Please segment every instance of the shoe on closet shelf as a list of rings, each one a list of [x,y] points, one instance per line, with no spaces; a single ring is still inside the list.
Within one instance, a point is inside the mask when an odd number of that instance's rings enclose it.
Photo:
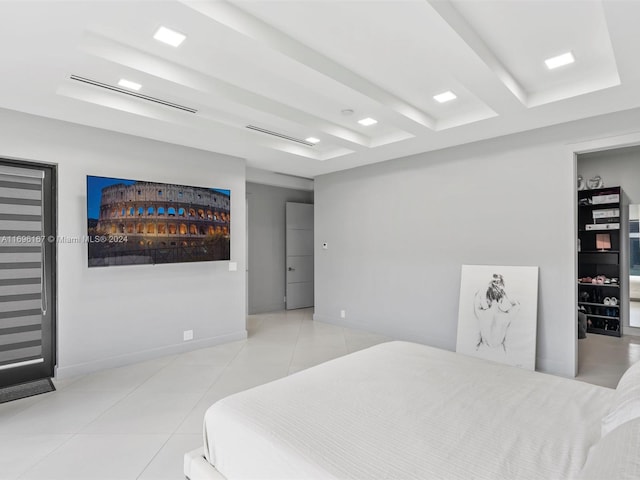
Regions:
[[[615,306],[618,304],[618,299],[615,297],[611,297],[610,300],[610,305]]]
[[[605,297],[603,301],[603,304],[606,305],[611,305],[611,298],[609,297]]]

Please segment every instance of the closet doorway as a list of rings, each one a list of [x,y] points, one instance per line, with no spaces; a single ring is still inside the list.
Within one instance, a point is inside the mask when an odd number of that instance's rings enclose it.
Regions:
[[[631,204],[629,207],[628,233],[629,237],[629,325],[636,328],[640,328],[640,204]]]
[[[582,154],[577,156],[577,172],[586,181],[596,176],[601,177],[605,187],[620,186],[622,191],[620,201],[620,313],[622,331],[623,335],[640,335],[640,235],[638,226],[640,217],[640,172],[640,145],[615,148]]]

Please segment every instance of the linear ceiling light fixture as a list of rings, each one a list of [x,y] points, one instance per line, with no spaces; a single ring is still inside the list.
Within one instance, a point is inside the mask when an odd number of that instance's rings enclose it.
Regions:
[[[545,63],[548,69],[554,69],[566,65],[576,62],[572,52],[568,52],[545,60]]]
[[[315,144],[316,144],[320,142],[320,139],[313,137],[309,137],[304,140],[310,143]]]
[[[293,137],[280,133],[269,130],[253,125],[247,125],[246,128],[252,130],[256,131],[273,136],[312,147],[318,142],[314,142],[316,143],[310,141],[311,137],[305,140]]]
[[[444,103],[455,99],[458,97],[451,91],[447,91],[440,94],[433,96],[433,97],[436,101],[440,103]]]
[[[153,38],[159,41],[174,47],[178,47],[186,38],[185,35],[175,31],[163,26],[161,26],[155,33]]]
[[[138,98],[144,100],[156,103],[173,108],[191,113],[197,113],[197,110],[192,108],[174,103],[154,97],[142,94],[123,88],[113,85],[107,84],[83,77],[75,75],[71,75],[69,79],[91,85]]]

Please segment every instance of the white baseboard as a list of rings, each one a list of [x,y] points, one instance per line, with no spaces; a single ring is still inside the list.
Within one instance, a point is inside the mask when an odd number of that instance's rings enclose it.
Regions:
[[[332,317],[324,316],[314,313],[312,317],[313,320],[338,326],[343,327],[349,328],[357,330],[361,330],[372,333],[389,336],[395,339],[395,336],[387,333],[375,331],[372,330],[365,325],[357,322],[349,321],[345,319]]]
[[[623,325],[622,331],[623,335],[624,336],[628,335],[635,336],[640,336],[640,328],[636,327],[632,327],[628,325]]]
[[[372,333],[376,333],[400,340],[415,341],[410,338],[400,338],[396,333],[372,331],[364,325],[354,322],[350,322],[344,319],[340,319],[320,315],[313,313],[313,320],[353,329],[369,331]],[[574,372],[565,371],[566,365],[559,362],[538,357],[536,360],[536,371],[571,378],[575,377]],[[444,339],[434,338],[428,341],[429,344],[437,348],[444,348],[440,345],[446,345],[447,343]],[[415,343],[427,343],[421,341]],[[626,335],[629,328],[627,326]]]
[[[313,320],[338,326],[343,327],[349,328],[357,330],[362,330],[367,332],[390,336],[395,338],[395,336],[388,333],[375,331],[371,330],[371,328],[364,324],[357,322],[349,321],[345,319],[333,317],[324,316],[314,313],[312,317]]]
[[[426,337],[423,332],[403,332],[401,333],[394,331],[382,329],[374,329],[369,325],[364,323],[351,321],[341,318],[324,316],[314,313],[313,320],[351,329],[363,331],[388,337],[392,339],[405,341],[424,344],[447,350],[452,350],[447,347],[449,343],[447,339],[440,337],[436,337],[432,336]]]
[[[271,304],[266,305],[249,306],[249,313],[250,315],[282,311],[286,309],[286,304],[283,302],[279,303]]]
[[[119,367],[153,359],[169,355],[183,353],[203,348],[214,346],[235,341],[247,339],[247,330],[237,332],[203,339],[201,339],[185,342],[118,356],[105,358],[89,362],[67,366],[57,366],[55,369],[55,378],[62,379],[94,372],[105,369]]]
[[[575,373],[572,369],[571,371],[567,370],[567,364],[552,360],[536,357],[536,371],[544,373],[550,374],[567,378],[575,378]]]

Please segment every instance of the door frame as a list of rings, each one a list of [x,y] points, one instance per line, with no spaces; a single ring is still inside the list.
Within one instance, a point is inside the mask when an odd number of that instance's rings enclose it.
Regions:
[[[640,132],[597,139],[583,142],[579,142],[566,145],[566,156],[571,159],[573,176],[572,181],[572,192],[577,192],[577,165],[578,155],[627,147],[640,146]],[[575,280],[578,276],[578,251],[577,247],[578,235],[577,231],[578,221],[578,215],[577,202],[574,195],[572,198],[573,212],[573,232],[574,240],[572,245],[574,262],[574,268],[572,277],[572,281],[574,290],[572,301],[575,305],[578,297],[578,286]],[[574,366],[574,376],[578,375],[578,354],[577,317],[577,309],[573,307],[573,321],[571,324],[572,333],[574,340],[570,346],[573,350]],[[625,326],[625,331],[632,331],[634,335],[640,335],[640,328]]]
[[[50,297],[47,310],[50,316],[50,321],[46,323],[49,328],[42,332],[43,340],[46,335],[50,341],[50,348],[49,359],[45,358],[45,362],[19,367],[19,371],[5,370],[7,386],[23,383],[39,378],[47,378],[54,377],[58,359],[57,310],[57,279],[58,275],[57,266],[58,197],[58,185],[57,164],[20,159],[13,157],[0,156],[0,164],[20,168],[31,168],[45,171],[45,178],[49,177],[48,181],[44,182],[44,196],[49,198],[50,202],[46,205],[43,198],[43,222],[44,230],[55,237],[57,241],[49,242],[44,242],[45,252],[45,264],[49,267],[50,274],[47,280],[50,284]]]

